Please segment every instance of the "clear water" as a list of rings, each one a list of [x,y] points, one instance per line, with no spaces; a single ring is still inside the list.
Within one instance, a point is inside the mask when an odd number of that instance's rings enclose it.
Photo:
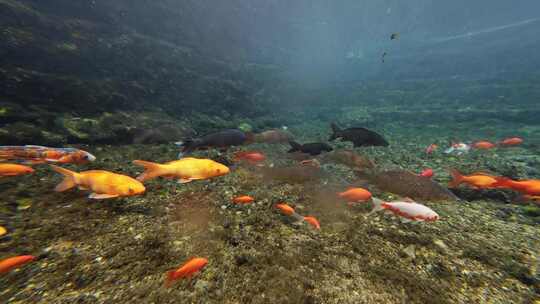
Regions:
[[[536,1],[379,1],[166,1],[56,1],[0,0],[0,303],[538,303],[540,288],[539,254],[540,192],[534,186],[540,176],[540,52],[540,4]],[[377,199],[345,199],[341,193],[352,187],[365,189],[375,198],[390,202],[413,200],[417,204],[385,205],[386,212],[375,212]],[[389,146],[374,146],[364,131],[353,130],[350,138],[331,140],[333,122],[343,129],[361,126],[382,136]],[[190,264],[193,276],[178,270],[167,288],[168,274],[196,257],[207,259],[207,265]],[[162,164],[176,160],[180,153],[183,161],[163,166],[145,165],[159,174],[133,180],[146,170],[138,159]],[[452,169],[474,177],[451,189]],[[52,165],[80,173],[60,186],[63,176]],[[291,152],[291,139],[300,144],[319,143]],[[507,146],[501,141],[517,136],[524,142]],[[471,149],[443,152],[457,142]],[[33,255],[14,267],[11,257]],[[282,202],[295,209],[288,214],[275,206]],[[529,188],[502,181],[533,181]],[[205,135],[232,129],[241,130],[212,136],[201,141]],[[433,143],[439,147],[429,154],[425,149]],[[417,176],[431,168],[433,177]],[[29,172],[7,164],[30,166]],[[183,152],[178,142],[194,147]],[[198,164],[189,157],[206,159]],[[489,184],[490,175],[498,184]]]

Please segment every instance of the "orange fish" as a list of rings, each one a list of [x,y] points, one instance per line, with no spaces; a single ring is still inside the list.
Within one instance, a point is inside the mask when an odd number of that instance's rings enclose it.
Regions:
[[[0,164],[0,177],[9,176],[14,176],[28,174],[35,172],[33,171],[35,170],[27,166],[17,164],[13,164],[5,163],[4,164]]]
[[[193,258],[188,261],[176,270],[172,270],[167,273],[167,277],[165,281],[165,287],[169,287],[176,281],[183,278],[192,278],[196,274],[204,267],[208,264],[208,260],[205,258],[200,258],[196,257],[198,258]]]
[[[238,196],[234,198],[233,197],[233,202],[239,204],[248,204],[253,202],[254,200],[254,198],[250,196],[244,195],[242,196]]]
[[[475,142],[472,146],[473,148],[487,150],[487,149],[491,149],[496,147],[496,145],[488,141],[477,141],[479,142]]]
[[[145,192],[145,188],[142,183],[128,176],[114,173],[102,170],[94,170],[79,172],[79,173],[60,167],[51,164],[52,169],[60,174],[64,175],[64,180],[56,186],[55,191],[60,192],[70,189],[77,186],[82,190],[91,190],[92,192],[89,196],[89,198],[96,199],[104,199],[117,197],[132,196],[141,194]]]
[[[278,203],[277,205],[276,203],[276,208],[280,210],[284,215],[292,216],[292,215],[296,214],[294,209],[292,207],[285,203]]]
[[[371,199],[372,195],[370,192],[365,189],[361,188],[351,188],[346,191],[339,193],[338,194],[339,197],[343,198],[349,202],[363,202],[367,201]]]
[[[433,169],[429,168],[425,169],[418,175],[420,176],[428,178],[430,178],[434,176],[434,172]]]
[[[6,273],[11,271],[12,270],[30,262],[36,259],[37,258],[31,255],[23,255],[21,256],[17,256],[5,259],[0,261],[0,274]]]
[[[139,160],[134,160],[133,163],[145,168],[145,172],[138,176],[136,179],[143,182],[157,177],[178,178],[180,183],[186,183],[191,181],[211,178],[228,174],[230,170],[227,166],[209,159],[201,159],[189,157],[181,159],[162,164]]]
[[[265,160],[266,156],[263,154],[259,152],[255,151],[243,151],[239,152],[234,153],[234,159],[235,161],[239,161],[244,160],[251,164],[256,164]]]
[[[503,140],[498,143],[501,146],[506,146],[506,147],[519,145],[523,143],[523,139],[518,137],[513,137],[511,138],[507,138]]]
[[[6,234],[7,233],[7,229],[2,226],[0,226],[0,237]]]
[[[540,195],[540,180],[535,179],[519,181],[515,181],[506,177],[497,177],[496,180],[495,186],[503,188],[508,188],[529,196],[536,196]]]
[[[305,216],[307,217],[303,217],[303,220],[307,222],[315,228],[315,229],[320,230],[320,224],[318,220],[315,217],[311,216]]]
[[[466,183],[476,188],[482,188],[486,189],[490,188],[494,188],[497,181],[496,177],[491,176],[483,173],[476,173],[468,176],[464,175],[454,169],[450,172],[453,179],[449,184],[449,188],[454,188],[458,187],[461,183]]]

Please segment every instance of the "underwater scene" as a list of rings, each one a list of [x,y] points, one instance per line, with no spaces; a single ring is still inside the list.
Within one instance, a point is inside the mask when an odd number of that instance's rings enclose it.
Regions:
[[[295,304],[420,303],[540,303],[540,1],[466,0],[443,1],[421,0],[226,0],[0,0],[0,303],[291,303]]]

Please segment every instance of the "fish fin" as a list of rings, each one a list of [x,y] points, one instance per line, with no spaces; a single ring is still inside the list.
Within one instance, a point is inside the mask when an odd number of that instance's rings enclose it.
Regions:
[[[61,161],[57,159],[53,159],[48,158],[44,159],[44,161],[49,162],[59,162]]]
[[[178,180],[178,183],[185,184],[183,183],[188,183],[194,180],[192,179],[191,179],[187,178],[189,179],[181,178]]]
[[[28,148],[34,148],[47,149],[51,149],[49,148],[44,146],[34,145],[26,145],[23,147]]]
[[[409,197],[404,197],[403,200],[405,202],[411,203],[415,203],[415,201]]]
[[[303,147],[298,143],[294,141],[289,141],[289,143],[291,147],[291,149],[287,152],[289,153],[297,151],[301,151],[301,147]]]
[[[410,219],[401,217],[400,220],[402,223],[409,223],[414,222]]]
[[[105,199],[114,198],[120,196],[117,194],[103,194],[91,193],[88,197],[88,198],[95,199]]]
[[[177,159],[182,159],[184,157],[185,153],[183,152],[179,152],[177,156]]]
[[[166,288],[167,288],[171,287],[175,280],[175,270],[171,270],[166,273],[166,277],[165,282],[164,284]]]
[[[373,197],[372,198],[372,202],[374,206],[372,210],[368,213],[368,216],[372,215],[374,213],[385,209],[383,206],[383,205],[385,202],[377,198]]]
[[[184,144],[184,142],[182,141],[178,141],[174,143],[175,145],[179,146],[183,146]]]
[[[451,169],[450,172],[450,173],[452,177],[452,181],[449,182],[448,187],[451,188],[456,188],[461,184],[463,180],[463,176],[460,172],[455,169]]]
[[[151,179],[158,177],[159,176],[163,174],[162,170],[163,168],[161,164],[146,161],[140,160],[134,160],[133,163],[140,166],[144,167],[145,171],[136,178],[138,180],[142,182]]]
[[[77,179],[78,173],[55,165],[50,165],[52,169],[58,173],[62,174],[64,176],[64,180],[55,187],[55,191],[57,192],[61,192],[72,188],[77,185]]]

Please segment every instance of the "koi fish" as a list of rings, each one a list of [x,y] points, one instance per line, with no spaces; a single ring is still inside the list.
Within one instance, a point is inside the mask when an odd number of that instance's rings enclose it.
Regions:
[[[32,168],[27,166],[16,164],[2,163],[4,164],[0,164],[0,177],[12,176],[16,176],[20,175],[29,174],[33,173],[35,171]]]
[[[31,255],[21,255],[23,256],[18,256],[7,258],[3,260],[0,261],[0,274],[6,273],[9,272],[14,269],[24,265],[36,259],[37,258]]]
[[[371,199],[372,195],[368,190],[361,188],[351,188],[343,192],[338,193],[338,196],[344,199],[348,202],[350,206],[352,202],[363,202],[367,201]]]
[[[523,139],[518,137],[513,137],[511,138],[507,138],[499,142],[498,145],[501,146],[506,147],[515,146],[519,145],[523,143]]]
[[[2,226],[0,226],[0,237],[6,234],[7,234],[7,229]]]
[[[188,261],[180,267],[178,269],[167,272],[167,276],[165,280],[165,287],[169,288],[174,282],[180,279],[185,278],[191,278],[199,272],[203,268],[208,264],[208,260],[206,258],[202,258],[196,257],[198,258],[193,258]]]
[[[315,217],[311,216],[305,216],[307,217],[303,217],[303,220],[308,223],[315,228],[315,229],[320,230],[320,224],[318,220]]]
[[[432,178],[434,176],[434,172],[433,169],[429,168],[424,170],[418,175],[420,176],[428,178]]]
[[[25,146],[0,146],[0,160],[4,161],[9,160],[18,160],[36,164],[49,162],[58,163],[67,163],[80,164],[96,160],[95,156],[85,151],[73,148],[55,148],[31,145],[27,145]]]
[[[377,198],[373,198],[374,208],[369,214],[372,214],[377,211],[386,210],[401,218],[403,222],[431,222],[439,220],[439,215],[434,211],[428,207],[424,205],[411,201],[403,201],[385,202]]]
[[[227,166],[209,159],[201,159],[188,157],[162,164],[139,160],[134,160],[133,163],[145,168],[145,172],[138,176],[137,179],[142,182],[158,177],[173,178],[179,178],[179,183],[187,183],[196,180],[207,179],[228,174],[230,170]]]
[[[235,161],[239,161],[244,160],[251,164],[256,164],[265,160],[266,156],[260,152],[254,151],[242,151],[240,152],[236,152],[234,155],[234,159]]]
[[[455,152],[456,152],[457,155],[461,155],[470,151],[471,147],[470,145],[460,142],[462,143],[452,143],[450,147],[444,151],[444,153],[449,154]]]
[[[89,198],[96,199],[103,199],[138,195],[145,192],[145,188],[142,183],[128,176],[114,173],[102,170],[94,170],[79,172],[79,173],[60,167],[51,164],[52,169],[64,176],[64,180],[56,186],[55,191],[62,192],[77,186],[81,190],[91,190],[92,192],[89,196]]]
[[[498,187],[511,189],[526,195],[533,196],[540,196],[540,180],[536,179],[524,180],[520,181],[516,181],[506,177],[497,177],[494,186]]]
[[[275,207],[280,210],[282,214],[289,216],[296,214],[295,210],[292,207],[285,203],[277,203]]]
[[[233,197],[233,202],[239,204],[248,204],[253,202],[254,200],[254,198],[250,196],[244,195],[242,196],[238,196],[234,198]]]
[[[448,185],[449,188],[457,188],[460,184],[464,183],[468,184],[474,188],[481,188],[485,189],[496,188],[497,178],[484,173],[477,173],[469,175],[463,175],[458,171],[453,168],[450,172],[453,179]]]
[[[476,149],[486,150],[491,149],[496,147],[496,145],[495,144],[488,141],[480,141],[473,143],[472,147]]]

